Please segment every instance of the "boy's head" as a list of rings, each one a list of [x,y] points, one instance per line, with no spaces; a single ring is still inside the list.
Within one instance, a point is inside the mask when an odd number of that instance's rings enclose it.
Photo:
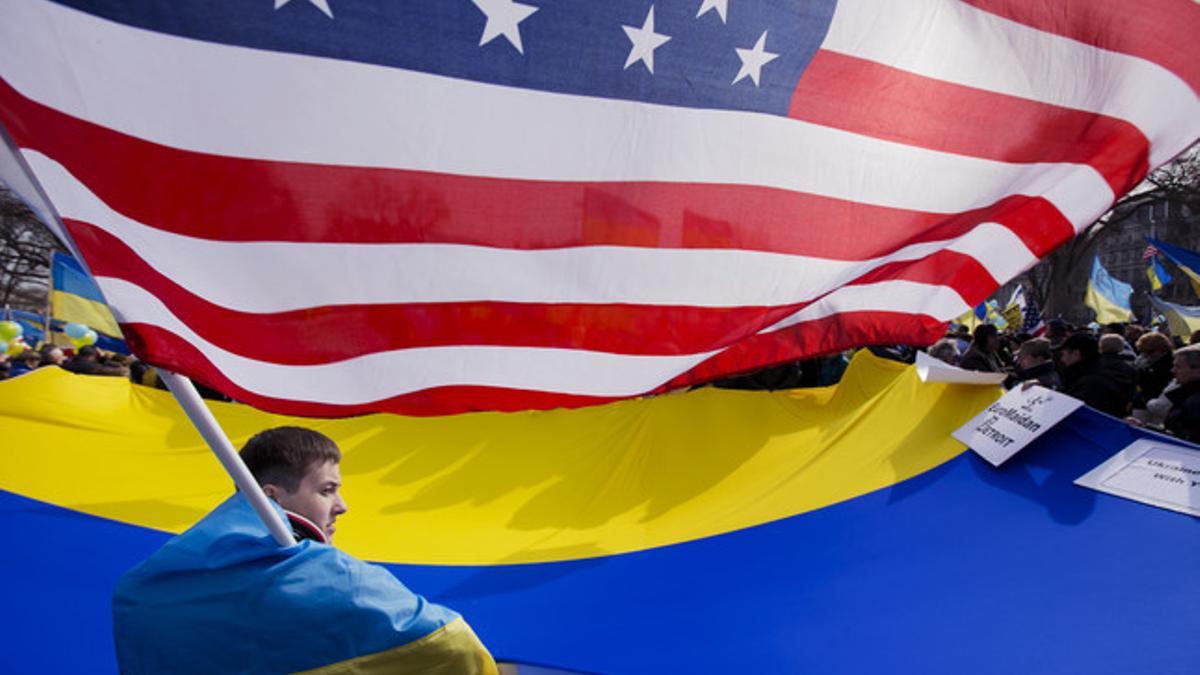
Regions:
[[[330,540],[334,534],[336,517],[347,511],[347,506],[340,495],[341,479],[338,466],[342,455],[333,441],[321,433],[301,427],[278,427],[258,433],[247,442],[240,452],[241,457],[266,494],[285,509],[310,521]]]

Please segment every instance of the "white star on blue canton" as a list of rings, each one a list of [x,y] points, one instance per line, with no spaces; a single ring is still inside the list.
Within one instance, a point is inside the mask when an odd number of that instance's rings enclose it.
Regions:
[[[697,19],[709,11],[715,9],[722,23],[726,23],[727,13],[727,8],[728,0],[704,0],[696,15]]]
[[[307,0],[314,6],[331,19],[333,18],[333,14],[327,0]],[[290,0],[275,0],[275,9],[277,10],[290,2]]]
[[[487,22],[480,40],[479,46],[483,46],[502,34],[518,52],[523,54],[523,47],[518,25],[540,8],[518,3],[508,0],[472,0],[473,4],[484,13],[487,18]]]
[[[639,61],[643,62],[652,75],[654,71],[654,65],[653,61],[654,51],[672,38],[668,36],[654,32],[654,8],[652,4],[641,29],[626,25],[622,26],[632,45],[623,69],[627,69],[633,64]]]
[[[741,68],[731,84],[735,84],[746,77],[750,78],[757,88],[759,85],[761,70],[763,66],[778,57],[778,54],[765,51],[765,41],[767,37],[767,31],[764,31],[752,49],[734,48],[742,62]]]

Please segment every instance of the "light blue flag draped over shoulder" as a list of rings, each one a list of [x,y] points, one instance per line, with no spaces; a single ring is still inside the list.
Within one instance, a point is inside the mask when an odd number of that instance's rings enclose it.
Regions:
[[[277,673],[344,667],[352,661],[365,672],[414,673],[495,673],[494,662],[462,618],[455,612],[411,592],[385,568],[358,560],[329,545],[307,540],[286,548],[276,544],[244,496],[238,493],[121,578],[113,597],[114,638],[122,673]]]

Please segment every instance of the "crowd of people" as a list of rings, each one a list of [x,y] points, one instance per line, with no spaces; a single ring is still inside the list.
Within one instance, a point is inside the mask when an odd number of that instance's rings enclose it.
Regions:
[[[1156,428],[1193,442],[1200,442],[1200,330],[1190,336],[1189,342],[1134,324],[1110,324],[1097,329],[1073,327],[1059,319],[1049,323],[1044,337],[1007,333],[990,324],[980,324],[972,332],[960,325],[927,350],[930,356],[968,370],[1008,374],[1004,384],[1008,388],[1031,382],[1070,395],[1093,408],[1136,425]]]
[[[63,348],[47,343],[37,350],[26,350],[13,356],[0,355],[0,379],[16,377],[41,368],[56,366],[77,374],[126,377],[130,375],[131,365],[137,360],[124,355],[103,353],[94,346],[87,345],[73,351],[69,356]]]
[[[166,389],[165,385],[158,377],[155,369],[133,356],[100,350],[94,346],[86,345],[68,353],[61,347],[46,343],[37,350],[26,350],[14,356],[0,355],[0,380],[17,377],[41,368],[58,367],[75,374],[120,377],[127,378],[136,384]],[[194,384],[202,397],[214,400],[227,401],[232,399],[217,391],[199,383]]]

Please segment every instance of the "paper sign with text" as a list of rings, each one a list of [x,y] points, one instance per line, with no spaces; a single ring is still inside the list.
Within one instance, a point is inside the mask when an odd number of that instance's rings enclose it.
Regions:
[[[1079,485],[1144,503],[1200,517],[1200,452],[1163,441],[1141,439],[1131,444],[1098,467],[1074,482]]]
[[[995,466],[999,466],[1040,435],[1084,404],[1076,398],[1038,386],[1026,388],[1017,386],[952,434],[954,438],[965,444]]]
[[[983,372],[966,370],[943,362],[923,352],[917,351],[915,364],[919,378],[924,382],[934,382],[981,385],[996,385],[1002,383],[1006,378],[1005,373]]]

